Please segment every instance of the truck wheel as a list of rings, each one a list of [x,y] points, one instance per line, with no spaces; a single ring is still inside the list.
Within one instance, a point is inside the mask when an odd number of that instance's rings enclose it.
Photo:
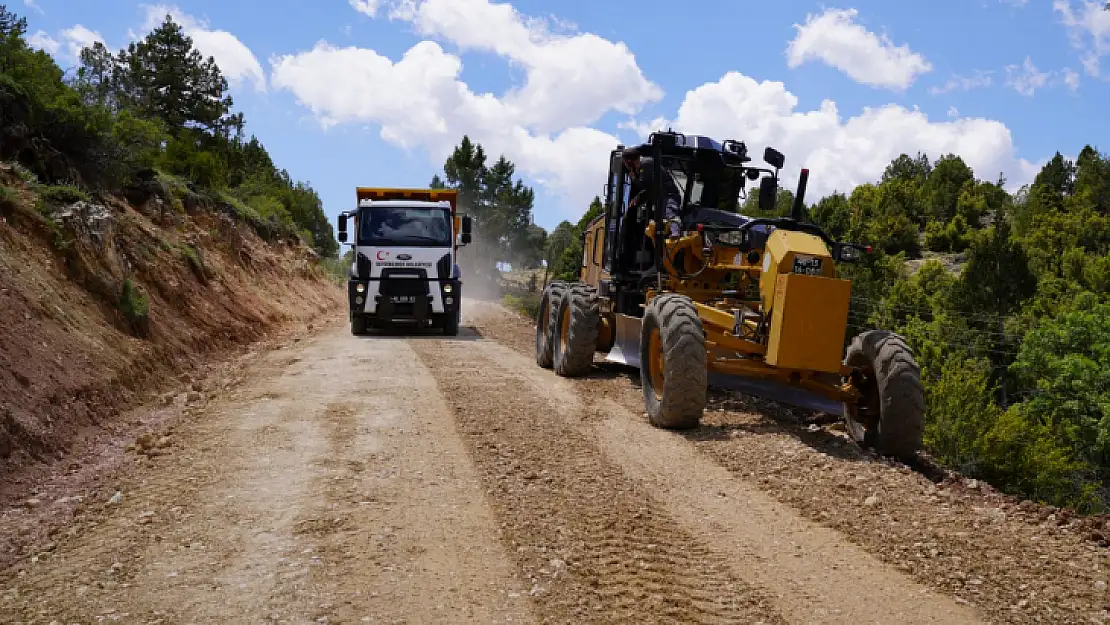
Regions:
[[[600,310],[596,289],[583,284],[576,284],[569,287],[561,300],[558,310],[554,356],[554,367],[557,374],[564,377],[576,377],[586,374],[591,369],[600,331]]]
[[[536,361],[539,366],[545,368],[551,368],[554,363],[554,353],[555,329],[557,325],[557,315],[561,301],[565,294],[566,284],[560,280],[549,284],[543,293],[537,313],[535,343]]]
[[[707,402],[708,371],[705,331],[692,300],[684,296],[669,293],[656,296],[646,308],[641,329],[641,382],[649,420],[653,426],[670,429],[685,429],[697,427]]]
[[[856,368],[858,372],[856,383],[863,396],[857,405],[846,405],[844,411],[849,433],[861,445],[872,447],[881,454],[896,457],[904,462],[912,461],[923,445],[925,398],[918,365],[910,348],[902,337],[894,333],[881,330],[870,330],[854,337],[846,352],[845,364]]]
[[[365,315],[354,315],[351,320],[351,331],[352,335],[359,336],[365,335],[367,332],[367,321]]]
[[[450,336],[457,336],[459,332],[461,310],[457,310],[453,313],[448,313],[444,315],[443,330],[445,335]]]

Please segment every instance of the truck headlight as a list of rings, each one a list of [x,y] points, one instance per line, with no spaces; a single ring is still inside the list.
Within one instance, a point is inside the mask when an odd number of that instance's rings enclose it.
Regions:
[[[443,288],[444,293],[452,293],[453,291],[453,285],[449,284],[445,284]]]

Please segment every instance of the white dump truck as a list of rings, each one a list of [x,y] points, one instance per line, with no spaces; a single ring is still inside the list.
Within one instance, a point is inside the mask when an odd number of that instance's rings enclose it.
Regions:
[[[458,334],[460,319],[462,278],[457,258],[459,248],[471,242],[471,217],[457,213],[457,192],[453,190],[374,188],[360,187],[356,189],[357,209],[339,214],[338,237],[341,243],[348,244],[347,221],[353,217],[353,247],[355,252],[349,279],[349,316],[352,334],[363,335],[370,328],[406,326],[417,328],[438,328],[451,337]]]

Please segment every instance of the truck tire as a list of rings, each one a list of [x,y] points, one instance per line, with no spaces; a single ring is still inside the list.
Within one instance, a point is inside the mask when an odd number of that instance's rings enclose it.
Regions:
[[[367,321],[365,315],[357,314],[351,318],[351,334],[357,336],[364,336],[367,332]]]
[[[557,374],[564,377],[578,377],[590,372],[600,332],[600,309],[596,289],[583,284],[574,284],[569,287],[561,301],[558,311],[554,357],[554,367]]]
[[[557,315],[561,301],[566,292],[566,284],[560,281],[556,281],[549,284],[544,290],[537,313],[535,343],[536,361],[539,366],[545,368],[551,368],[554,364],[554,353],[555,331],[557,324]]]
[[[461,311],[457,309],[454,313],[448,313],[444,315],[443,331],[446,336],[457,336],[459,333],[460,320],[461,316]]]
[[[641,382],[649,421],[653,426],[670,429],[687,429],[697,427],[706,406],[708,380],[706,338],[704,328],[692,300],[682,295],[667,293],[656,296],[646,307],[641,330]]]
[[[846,352],[844,363],[856,368],[862,376],[857,377],[863,397],[857,406],[846,406],[844,411],[849,433],[859,444],[874,448],[878,453],[895,457],[904,462],[912,462],[923,445],[925,399],[919,367],[909,346],[901,336],[888,331],[869,330],[854,337]]]

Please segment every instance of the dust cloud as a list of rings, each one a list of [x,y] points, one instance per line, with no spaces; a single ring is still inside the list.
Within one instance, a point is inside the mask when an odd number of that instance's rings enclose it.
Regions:
[[[499,301],[502,297],[501,274],[497,267],[497,245],[477,232],[473,232],[471,243],[458,249],[458,262],[461,271],[464,297],[487,301]]]

